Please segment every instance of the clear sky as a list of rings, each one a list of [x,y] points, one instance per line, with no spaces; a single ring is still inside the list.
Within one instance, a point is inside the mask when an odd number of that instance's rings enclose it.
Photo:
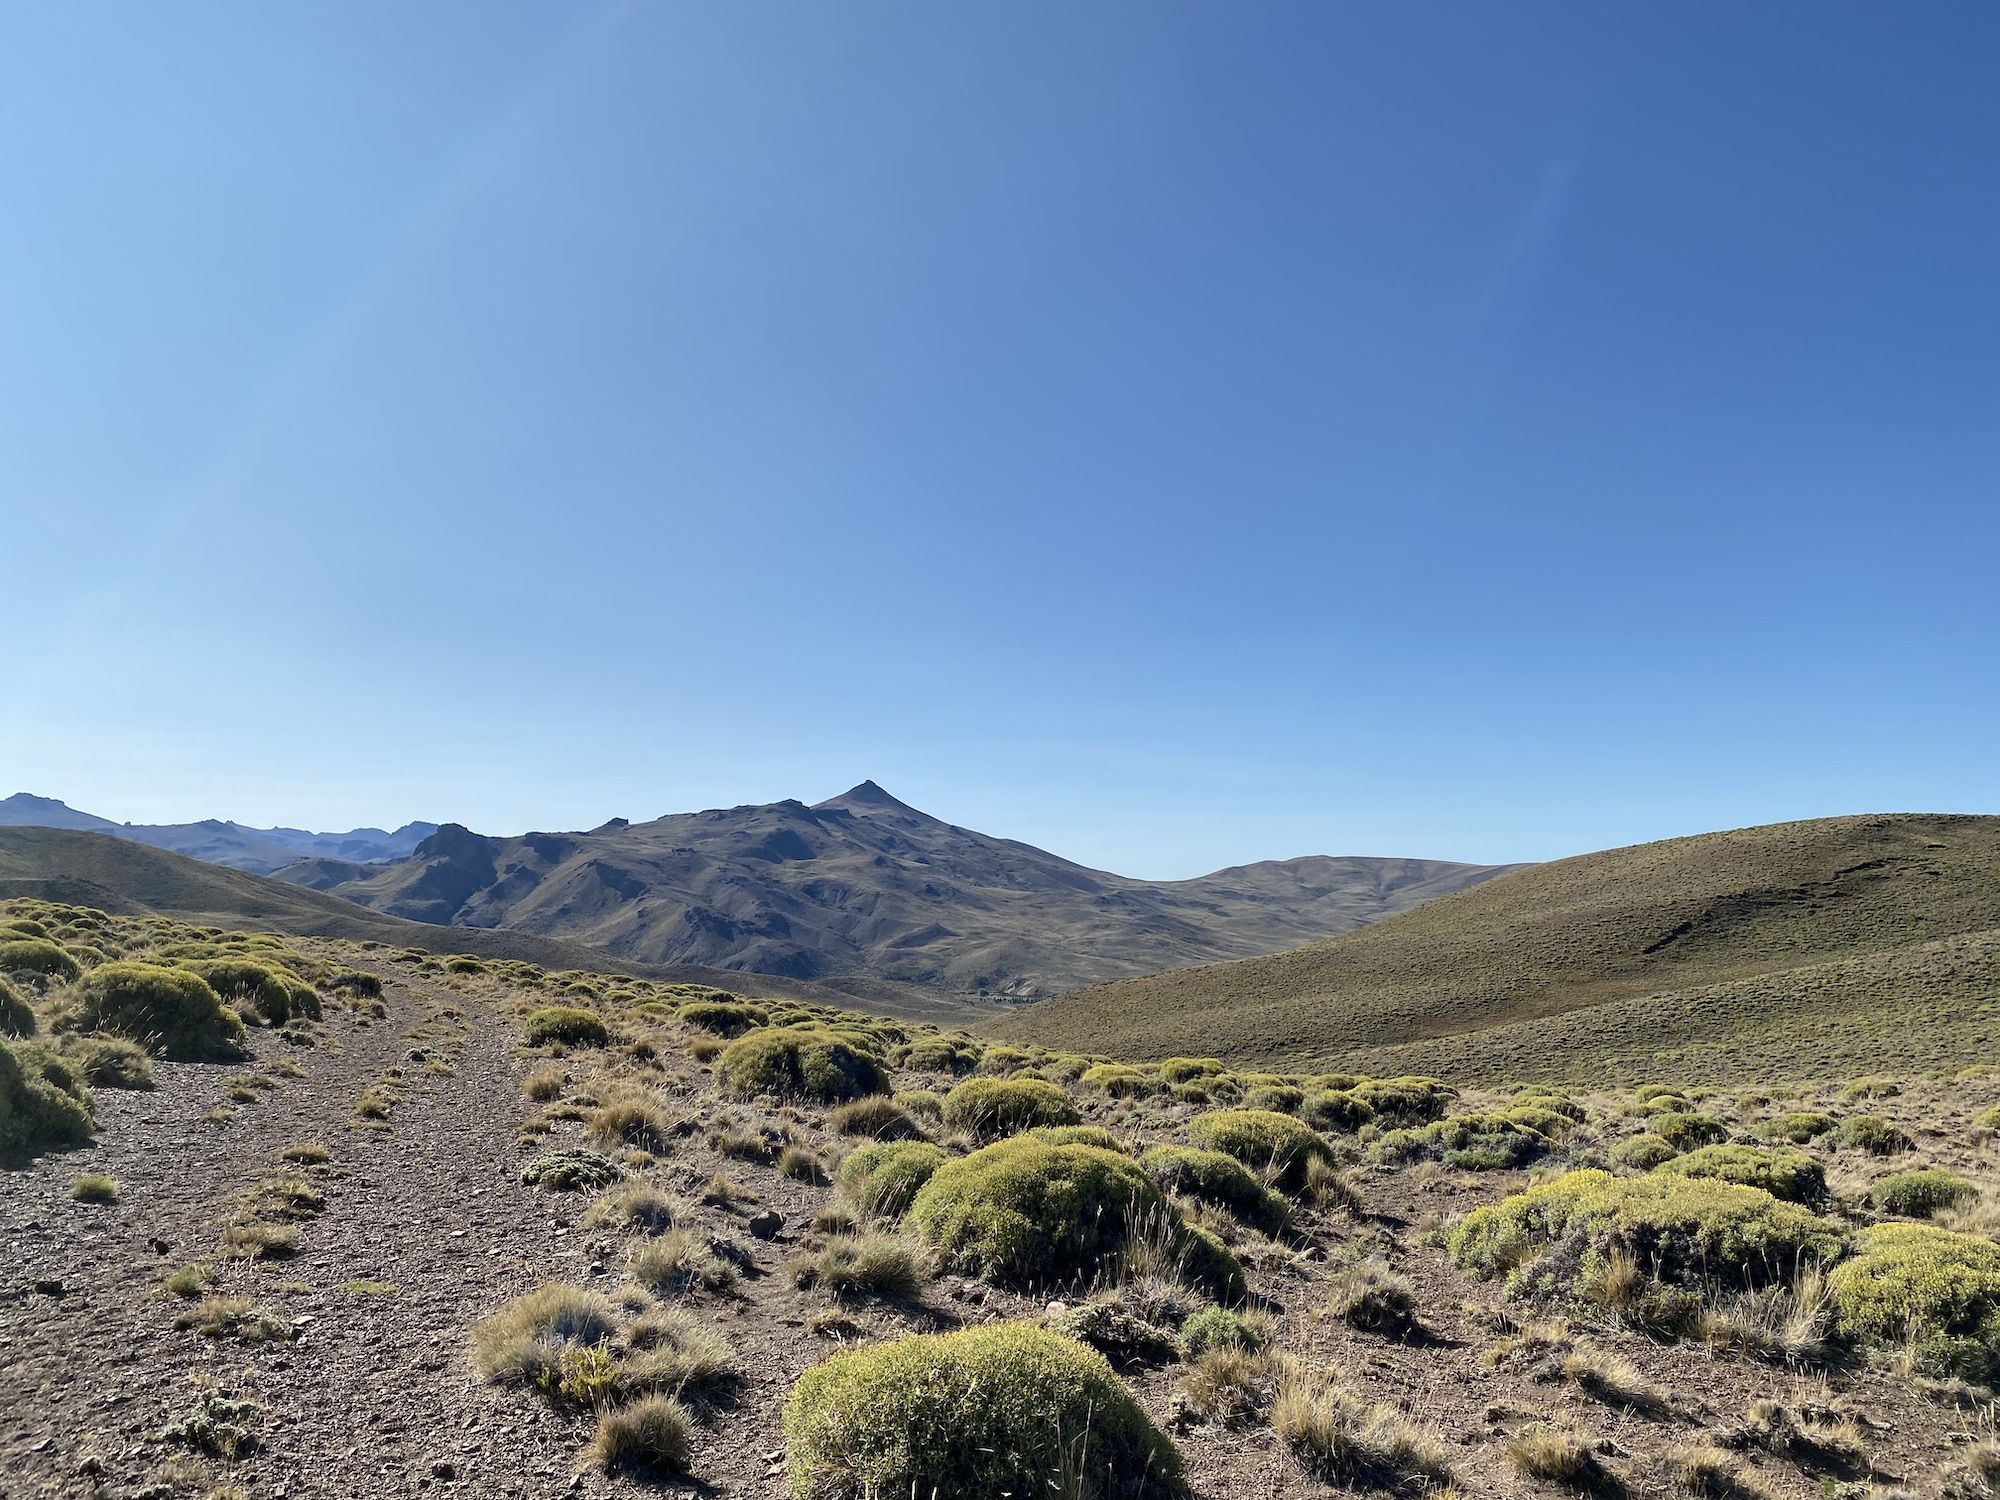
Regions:
[[[0,8],[1,793],[24,788],[137,822],[217,816],[333,827],[430,817],[501,833],[836,791],[867,776],[938,815],[1131,874],[1165,876],[1307,852],[1530,859],[1715,827],[1881,808],[2000,811],[2000,89],[2000,8],[1988,5],[1295,3],[283,4]]]

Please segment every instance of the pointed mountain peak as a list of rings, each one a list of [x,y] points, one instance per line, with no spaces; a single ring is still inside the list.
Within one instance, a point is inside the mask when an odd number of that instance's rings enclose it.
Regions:
[[[918,811],[893,796],[870,778],[840,795],[815,805],[816,809],[850,809],[866,808],[912,812]]]

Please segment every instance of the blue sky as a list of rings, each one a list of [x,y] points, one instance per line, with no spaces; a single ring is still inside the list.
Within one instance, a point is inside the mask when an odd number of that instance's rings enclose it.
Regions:
[[[2000,810],[1994,568],[2000,536],[2000,171],[2000,11],[1988,6],[1455,4],[519,5],[11,6],[0,12],[0,476],[9,691],[0,721],[0,793],[23,787],[133,821],[219,816],[335,827],[427,817],[503,832],[835,791],[868,776],[938,815],[1130,873],[1165,877],[1308,851],[1522,859],[1776,819],[1878,809]]]

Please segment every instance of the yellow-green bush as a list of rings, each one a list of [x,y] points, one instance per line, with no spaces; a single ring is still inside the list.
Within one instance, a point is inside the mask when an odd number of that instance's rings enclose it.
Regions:
[[[1752,1134],[1761,1139],[1783,1141],[1796,1145],[1803,1145],[1835,1129],[1838,1122],[1830,1115],[1817,1112],[1792,1112],[1761,1121],[1752,1127]]]
[[[1649,1170],[1673,1159],[1680,1154],[1670,1143],[1649,1131],[1618,1142],[1609,1152],[1611,1160],[1616,1164],[1642,1171]]]
[[[1443,1160],[1446,1165],[1463,1170],[1486,1171],[1521,1167],[1545,1154],[1552,1143],[1546,1135],[1504,1113],[1452,1116],[1428,1125],[1399,1129],[1384,1134],[1369,1147],[1369,1158],[1378,1164],[1401,1165],[1417,1159]]]
[[[1668,1141],[1677,1151],[1685,1152],[1726,1141],[1729,1133],[1727,1125],[1717,1118],[1697,1113],[1675,1110],[1655,1114],[1650,1117],[1648,1128],[1653,1133]]]
[[[1373,1114],[1399,1126],[1427,1123],[1441,1118],[1457,1095],[1456,1090],[1438,1079],[1425,1076],[1404,1076],[1392,1079],[1363,1079],[1347,1091],[1371,1110]]]
[[[610,1041],[610,1031],[603,1019],[590,1011],[570,1006],[549,1006],[532,1011],[522,1022],[523,1041],[531,1047],[556,1043],[568,1046],[604,1046]]]
[[[210,984],[188,970],[122,960],[100,966],[81,979],[63,1021],[65,1028],[123,1036],[147,1048],[153,1055],[177,1061],[232,1060],[243,1056],[244,1027],[239,1017],[224,1006]]]
[[[37,1015],[22,995],[5,978],[0,978],[0,1035],[13,1036],[32,1036],[38,1028]]]
[[[1189,1229],[1153,1181],[1131,1157],[1089,1146],[1056,1146],[1018,1135],[941,1165],[914,1197],[908,1216],[920,1234],[962,1269],[1013,1284],[1035,1286],[1072,1282],[1098,1273],[1137,1236],[1159,1237],[1190,1279],[1209,1286],[1221,1297],[1241,1288],[1241,1270],[1222,1246]]]
[[[266,1020],[279,1026],[298,1016],[319,1019],[323,1013],[320,998],[311,985],[285,969],[249,958],[226,957],[189,960],[176,965],[202,977],[226,1003],[248,1002]]]
[[[0,1040],[0,1156],[22,1153],[34,1153],[88,1140],[92,1126],[91,1094],[79,1075],[65,1060],[33,1042]]]
[[[1024,1323],[1000,1323],[939,1335],[920,1335],[833,1356],[804,1372],[784,1408],[788,1472],[794,1500],[872,1500],[881,1495],[999,1496],[1060,1495],[1078,1500],[1175,1500],[1184,1493],[1180,1460],[1171,1442],[1152,1425],[1102,1356],[1072,1339]]]
[[[683,1022],[731,1039],[735,1038],[754,1028],[768,1024],[770,1015],[764,1008],[746,1003],[710,1000],[701,1000],[682,1005],[676,1013]]]
[[[1571,1297],[1601,1276],[1614,1255],[1629,1257],[1644,1273],[1670,1285],[1693,1286],[1709,1281],[1732,1285],[1768,1285],[1787,1279],[1800,1265],[1830,1263],[1844,1246],[1841,1229],[1801,1206],[1782,1202],[1763,1190],[1710,1180],[1657,1174],[1622,1179],[1595,1169],[1570,1173],[1469,1213],[1448,1238],[1449,1250],[1462,1267],[1487,1278],[1508,1275],[1513,1290]]]
[[[879,1057],[858,1037],[814,1025],[804,1024],[755,1030],[730,1043],[715,1062],[716,1075],[727,1088],[740,1096],[768,1095],[809,1099],[829,1103],[891,1091],[891,1080]]]
[[[1919,1224],[1888,1223],[1866,1230],[1855,1257],[1834,1268],[1829,1281],[1838,1328],[1847,1336],[1869,1342],[1909,1348],[1924,1372],[1943,1377],[1955,1376],[1984,1384],[2000,1383],[2000,1245],[1983,1238]]]
[[[994,1140],[1040,1126],[1067,1126],[1080,1124],[1081,1116],[1062,1089],[1050,1082],[1025,1079],[972,1078],[954,1087],[942,1100],[942,1121],[947,1127],[964,1131],[982,1141]]]
[[[1189,1142],[1200,1148],[1222,1152],[1251,1167],[1269,1171],[1280,1184],[1293,1189],[1302,1184],[1313,1160],[1332,1162],[1331,1148],[1308,1126],[1293,1116],[1258,1110],[1222,1110],[1196,1116],[1188,1126]]]
[[[1025,1133],[1034,1139],[1053,1145],[1087,1145],[1121,1153],[1126,1149],[1108,1130],[1099,1126],[1084,1124],[1033,1127]]]
[[[1996,1105],[1981,1114],[1975,1123],[1980,1130],[1992,1132],[2000,1132],[2000,1105]]]
[[[978,1044],[962,1039],[938,1035],[920,1038],[901,1050],[899,1060],[902,1066],[918,1071],[957,1075],[969,1074],[980,1065],[981,1050]]]
[[[1794,1203],[1820,1203],[1828,1196],[1824,1170],[1816,1160],[1800,1151],[1731,1144],[1701,1147],[1662,1165],[1657,1170],[1667,1174],[1715,1180],[1762,1189],[1783,1200]]]
[[[82,971],[81,966],[63,947],[47,939],[24,937],[10,941],[0,941],[0,974],[11,972],[39,973],[58,980],[74,980]]]
[[[1176,1057],[1166,1059],[1159,1064],[1156,1070],[1161,1079],[1169,1083],[1183,1083],[1194,1079],[1217,1076],[1227,1072],[1225,1066],[1219,1059],[1207,1058]]]
[[[1885,1175],[1869,1185],[1869,1199],[1885,1212],[1913,1218],[1927,1218],[1943,1209],[1974,1201],[1979,1197],[1980,1188],[1966,1178],[1942,1169],[1921,1169]]]
[[[1840,1126],[1836,1138],[1840,1147],[1857,1149],[1871,1155],[1882,1156],[1900,1154],[1912,1149],[1913,1141],[1909,1135],[1891,1122],[1876,1116],[1862,1115],[1851,1117]]]
[[[1132,1097],[1154,1092],[1159,1086],[1158,1080],[1137,1068],[1122,1064],[1102,1063],[1090,1067],[1081,1074],[1080,1082],[1087,1087],[1098,1089],[1114,1097]]]
[[[948,1159],[943,1149],[924,1141],[883,1141],[858,1148],[843,1159],[836,1172],[837,1185],[856,1206],[875,1216],[897,1217],[906,1212],[914,1195]]]
[[[1334,1089],[1308,1094],[1299,1110],[1300,1116],[1317,1130],[1345,1133],[1355,1133],[1374,1119],[1374,1110],[1350,1091]]]
[[[1281,1195],[1274,1192],[1236,1158],[1219,1151],[1172,1145],[1151,1146],[1140,1155],[1139,1164],[1166,1193],[1192,1198],[1221,1207],[1245,1223],[1274,1235],[1288,1228],[1292,1218],[1291,1204]]]

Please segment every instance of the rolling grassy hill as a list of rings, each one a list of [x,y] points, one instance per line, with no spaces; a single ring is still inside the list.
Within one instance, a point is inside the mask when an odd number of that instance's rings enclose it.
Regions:
[[[959,994],[1024,999],[1170,966],[1269,953],[1342,932],[1487,878],[1506,868],[1409,859],[1312,857],[1239,866],[1186,881],[1148,882],[1093,870],[1037,848],[945,823],[866,783],[811,807],[794,800],[674,815],[635,825],[619,818],[588,832],[489,837],[449,824],[402,861],[369,867],[316,859],[288,867],[280,877],[401,917],[478,928],[507,928],[577,941],[636,961],[695,964],[812,979],[867,976]]]
[[[1871,815],[1773,825],[1616,849],[1523,869],[1343,936],[1268,957],[1174,971],[1080,990],[988,1023],[1008,1038],[1126,1057],[1215,1054],[1238,1062],[1301,1066],[1308,1060],[1368,1072],[1433,1072],[1459,1078],[1811,1077],[1897,1061],[1907,1067],[2000,1061],[2000,817]]]
[[[395,947],[528,961],[551,970],[583,969],[699,984],[815,1003],[862,1005],[885,1014],[949,1024],[969,1018],[972,1012],[946,998],[912,987],[863,980],[835,987],[779,976],[749,975],[694,965],[648,964],[607,955],[578,943],[514,931],[437,927],[368,910],[334,896],[99,833],[35,827],[0,827],[0,898],[29,897],[87,905],[118,914],[153,913],[201,924],[384,943]]]

